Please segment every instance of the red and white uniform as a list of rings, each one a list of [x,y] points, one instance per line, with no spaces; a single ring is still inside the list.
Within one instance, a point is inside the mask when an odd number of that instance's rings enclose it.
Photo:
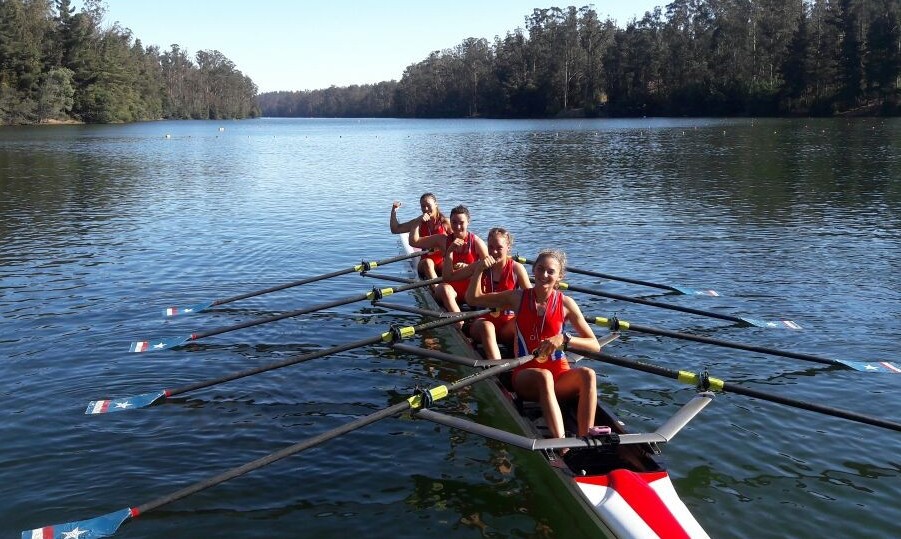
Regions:
[[[482,273],[481,281],[482,293],[492,293],[515,289],[518,285],[518,280],[517,275],[514,269],[514,263],[513,259],[508,257],[504,267],[502,268],[499,280],[493,281],[493,271],[486,271]],[[493,311],[480,317],[498,324],[503,324],[512,320],[515,316],[515,311],[509,310],[502,311]]]
[[[535,351],[543,340],[562,333],[565,317],[562,292],[555,290],[549,296],[544,314],[539,317],[535,300],[535,289],[523,289],[521,301],[516,316],[516,337],[514,341],[514,350],[517,357],[527,355]],[[513,376],[523,369],[534,368],[542,368],[551,371],[555,379],[570,368],[564,353],[560,350],[556,350],[546,362],[540,362],[534,359],[514,369]]]
[[[447,236],[447,231],[440,216],[436,219],[431,219],[426,222],[421,222],[418,226],[420,238],[433,235],[440,235]],[[440,274],[444,257],[443,252],[437,251],[439,252],[431,252],[422,258],[432,259],[438,271]]]
[[[476,248],[476,243],[474,234],[468,231],[464,245],[451,251],[451,259],[455,265],[459,263],[470,264],[474,263],[479,257]],[[460,298],[464,298],[469,285],[470,278],[466,278],[448,282],[454,289]],[[450,247],[456,239],[452,236],[448,236],[445,246],[445,252]]]

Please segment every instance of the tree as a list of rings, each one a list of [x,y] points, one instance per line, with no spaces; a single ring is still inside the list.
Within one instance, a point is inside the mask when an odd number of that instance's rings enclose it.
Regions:
[[[888,105],[888,110],[898,102],[899,80],[901,73],[901,12],[897,1],[883,0],[878,3],[876,18],[871,22],[867,35],[868,53],[865,63],[865,72],[867,80],[867,91],[871,97],[884,100]]]
[[[73,78],[74,74],[69,68],[55,68],[47,73],[41,87],[39,100],[37,109],[38,121],[43,121],[49,119],[64,119],[71,110],[74,103],[75,90],[73,84]]]
[[[806,109],[805,103],[811,84],[811,45],[808,27],[808,16],[803,10],[798,19],[796,29],[789,46],[788,53],[781,69],[782,77],[785,82],[783,93],[786,101],[783,111],[791,111],[796,109],[796,103],[800,102],[800,109]]]

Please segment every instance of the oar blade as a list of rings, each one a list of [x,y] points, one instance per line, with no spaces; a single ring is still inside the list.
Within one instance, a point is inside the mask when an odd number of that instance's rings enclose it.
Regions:
[[[671,285],[671,288],[675,290],[684,295],[698,295],[712,297],[720,297],[720,294],[716,291],[712,289],[695,289],[679,285]]]
[[[86,408],[85,415],[91,415],[130,410],[130,409],[148,407],[158,400],[166,397],[166,391],[149,393],[134,396],[116,399],[101,400],[91,401]]]
[[[132,508],[127,508],[90,519],[48,526],[22,532],[21,539],[92,539],[112,536],[124,522],[133,516]]]
[[[780,320],[770,321],[744,317],[740,317],[742,321],[756,327],[767,328],[784,328],[794,330],[800,330],[804,328],[792,320]]]
[[[213,306],[213,303],[203,303],[185,307],[179,307],[175,306],[169,307],[163,310],[163,316],[166,317],[182,316],[194,314],[204,311]]]
[[[885,361],[877,361],[867,362],[843,360],[836,360],[851,368],[859,371],[895,374],[901,374],[901,365],[895,362]]]
[[[191,340],[191,336],[183,337],[160,338],[151,340],[139,341],[135,341],[130,344],[130,352],[139,353],[163,350],[180,346]]]

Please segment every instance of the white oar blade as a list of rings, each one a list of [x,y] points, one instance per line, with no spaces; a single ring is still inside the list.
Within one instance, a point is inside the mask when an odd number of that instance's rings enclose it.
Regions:
[[[210,308],[213,303],[204,303],[186,307],[179,307],[175,306],[164,309],[163,314],[164,317],[169,317],[189,315],[198,313]]]
[[[698,295],[712,297],[720,297],[720,294],[716,291],[712,289],[694,289],[689,287],[685,287],[680,285],[671,285],[672,288],[685,295]]]
[[[131,343],[129,352],[138,353],[163,350],[176,347],[182,345],[191,340],[191,336],[185,337],[159,338],[154,340],[136,341]]]
[[[767,328],[783,328],[795,330],[799,330],[804,329],[798,324],[791,320],[784,320],[768,321],[757,319],[741,317],[741,320],[756,327]]]
[[[129,507],[118,511],[90,519],[43,527],[22,532],[22,539],[92,539],[112,536],[124,522],[134,515]]]
[[[86,415],[91,415],[122,411],[149,406],[160,399],[166,397],[166,391],[154,393],[148,393],[136,396],[116,399],[91,401],[88,405],[85,412]]]

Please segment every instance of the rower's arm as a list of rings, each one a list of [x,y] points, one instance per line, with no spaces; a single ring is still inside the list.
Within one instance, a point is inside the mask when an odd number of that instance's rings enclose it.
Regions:
[[[494,259],[487,257],[470,265],[472,269],[472,276],[466,294],[466,301],[469,305],[483,307],[505,310],[513,310],[517,308],[519,301],[521,291],[517,289],[504,291],[493,293],[486,293],[482,291],[481,282],[482,273],[494,263]]]
[[[418,219],[413,219],[404,223],[399,223],[397,216],[397,209],[402,205],[398,202],[393,202],[389,222],[390,229],[392,234],[397,234],[409,232],[418,224]]]
[[[421,236],[419,230],[419,223],[422,220],[413,220],[417,222],[412,227],[409,238],[410,245],[417,248],[425,250],[431,250],[435,249],[443,251],[445,248],[446,240],[446,236],[439,234],[435,234],[427,236]]]
[[[564,306],[567,320],[577,332],[578,336],[571,337],[569,341],[569,345],[574,345],[580,348],[596,352],[600,351],[601,346],[596,336],[585,319],[577,303],[570,297],[564,295]]]
[[[532,288],[532,283],[524,266],[518,262],[513,261],[514,271],[517,278],[517,284],[519,288],[523,289],[527,289]]]

